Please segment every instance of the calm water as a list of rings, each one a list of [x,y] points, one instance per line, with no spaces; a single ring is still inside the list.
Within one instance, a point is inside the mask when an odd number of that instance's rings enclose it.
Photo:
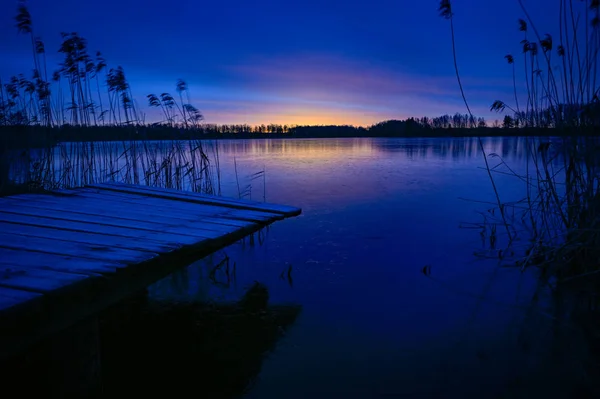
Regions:
[[[576,350],[555,335],[574,336],[575,332],[555,329],[542,291],[540,304],[529,307],[535,288],[535,277],[514,269],[498,268],[496,260],[484,260],[472,255],[483,248],[479,230],[460,228],[461,223],[482,221],[478,211],[486,211],[487,205],[462,199],[494,201],[493,193],[476,140],[470,139],[301,139],[220,141],[223,195],[238,196],[233,161],[237,164],[240,187],[249,184],[249,174],[264,170],[266,178],[252,181],[252,198],[302,207],[303,215],[276,223],[266,232],[262,245],[237,244],[224,251],[237,264],[237,282],[228,288],[215,286],[207,280],[207,261],[196,262],[179,275],[172,276],[151,287],[151,296],[160,300],[234,299],[255,279],[269,286],[271,304],[293,303],[302,305],[304,310],[293,327],[265,359],[260,376],[247,398],[506,397],[526,397],[531,394],[562,398],[571,393],[571,374],[580,375],[577,362],[564,354]],[[486,150],[503,156],[514,170],[525,168],[524,143],[516,139],[485,139]],[[511,176],[497,175],[502,201],[518,200],[523,196],[524,184]],[[291,264],[293,285],[279,276]],[[421,273],[424,265],[431,265],[431,276]],[[224,254],[214,254],[215,262]]]

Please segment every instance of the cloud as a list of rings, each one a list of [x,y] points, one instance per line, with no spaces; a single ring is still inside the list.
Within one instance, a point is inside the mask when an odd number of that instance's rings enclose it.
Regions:
[[[372,118],[398,118],[424,115],[433,116],[446,113],[465,112],[455,76],[432,76],[396,71],[373,65],[366,61],[346,60],[340,57],[317,55],[309,55],[265,60],[256,60],[229,67],[236,85],[246,91],[277,98],[279,102],[295,104],[301,109],[315,108],[315,117],[323,113],[319,109],[325,109],[341,115],[356,112],[364,115],[351,118],[367,124],[375,122]],[[475,108],[483,111],[500,93],[509,92],[511,81],[505,80],[463,77],[464,85],[475,102]]]
[[[466,112],[458,87],[455,76],[421,75],[377,66],[367,61],[348,60],[338,56],[324,55],[303,55],[299,56],[273,57],[266,59],[248,59],[238,64],[223,67],[224,79],[214,80],[207,84],[190,84],[192,103],[204,113],[207,122],[230,124],[246,123],[255,125],[264,123],[299,124],[346,124],[366,126],[388,119],[403,119],[413,116],[436,116],[447,113]],[[464,76],[463,81],[474,114],[490,118],[489,106],[496,98],[512,98],[512,81]],[[135,83],[134,87],[144,87],[145,92],[162,92],[161,88],[173,86],[172,82],[159,82],[149,79]]]
[[[447,78],[422,77],[418,80],[413,76],[392,71],[363,62],[352,60],[344,60],[337,56],[300,56],[261,61],[233,66],[230,70],[244,78],[240,83],[248,87],[288,94],[303,98],[334,100],[342,96],[349,96],[356,99],[373,96],[382,97],[405,95],[449,95],[454,92],[448,85]]]

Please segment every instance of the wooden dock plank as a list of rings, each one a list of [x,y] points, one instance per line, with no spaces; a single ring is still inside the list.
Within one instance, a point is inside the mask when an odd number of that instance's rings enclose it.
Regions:
[[[177,201],[177,209],[192,213],[198,215],[214,215],[221,218],[259,222],[282,220],[285,216],[281,214],[268,212],[232,208],[219,205],[208,204],[204,204],[200,208],[197,204],[184,201]],[[67,190],[63,189],[54,191],[54,193],[96,199],[104,199],[129,204],[129,203],[152,206],[152,207],[173,209],[173,200],[164,198],[154,197],[143,194],[126,193],[92,188],[83,188],[75,190]]]
[[[120,183],[103,184],[91,185],[91,187],[108,190],[116,190],[131,193],[143,193],[162,198],[185,200],[189,201],[193,199],[193,203],[201,203],[217,205],[239,209],[250,210],[284,215],[285,217],[296,216],[301,213],[301,209],[294,207],[244,199],[237,199],[210,195],[187,191],[182,191],[171,189],[166,189],[149,186],[139,186]]]
[[[93,280],[95,277],[87,275],[59,272],[50,270],[28,268],[17,265],[0,265],[0,287],[5,287],[41,293],[51,293],[56,294],[77,284],[84,282],[84,280]]]
[[[52,192],[64,195],[85,196],[110,199],[112,200],[119,199],[123,202],[134,202],[142,200],[146,202],[153,202],[159,205],[173,206],[173,201],[177,201],[179,205],[187,204],[192,210],[196,211],[204,208],[198,208],[197,203],[191,203],[176,198],[158,197],[153,195],[153,191],[143,192],[138,193],[108,190],[88,186],[76,189],[59,189]],[[286,217],[281,214],[263,210],[256,210],[236,208],[218,203],[201,204],[212,207],[211,208],[230,215],[253,215],[257,216],[261,219],[268,218],[277,218],[278,221]],[[185,191],[177,191],[180,193],[188,193]]]
[[[284,214],[286,217],[295,216],[301,212],[300,208],[289,206],[245,199],[231,198],[188,191],[142,185],[134,185],[122,183],[104,183],[90,186],[104,186],[104,188],[113,187],[117,187],[156,193],[163,195],[174,195],[176,199],[180,195],[191,198],[195,198],[199,200],[203,200],[208,202],[241,209],[253,209],[264,212]]]
[[[185,235],[202,238],[211,237],[219,237],[221,234],[217,231],[204,229],[204,225],[200,224],[192,228],[185,225],[176,225],[165,223],[159,223],[154,220],[141,221],[132,219],[127,219],[105,215],[97,215],[81,213],[74,213],[67,210],[61,210],[47,209],[23,205],[8,207],[4,205],[0,205],[0,213],[6,213],[39,217],[54,218],[60,220],[75,221],[93,224],[101,224],[109,226],[115,226],[127,228],[132,228],[156,232],[162,232]]]
[[[287,217],[300,215],[301,209],[287,206],[244,200],[237,200],[223,199],[222,197],[212,196],[185,191],[181,191],[170,189],[165,189],[147,186],[139,186],[116,183],[105,183],[103,184],[97,184],[86,186],[93,188],[139,194],[144,194],[161,198],[170,198],[183,201],[187,201],[202,204],[211,204],[218,205],[240,209],[255,210],[282,214]]]
[[[35,237],[97,245],[103,245],[112,247],[121,248],[154,253],[160,253],[170,252],[181,248],[183,244],[164,244],[134,237],[120,237],[90,233],[76,232],[48,227],[23,225],[12,223],[4,223],[0,222],[0,232],[8,234],[22,235],[28,237]]]
[[[159,255],[158,254],[149,252],[144,252],[113,247],[104,245],[85,244],[44,238],[30,237],[8,234],[2,232],[0,235],[0,247],[30,252],[41,252],[53,254],[116,262],[124,265],[145,262]]]
[[[97,276],[105,274],[114,274],[118,269],[123,267],[122,265],[110,262],[101,261],[84,258],[79,258],[72,256],[65,256],[40,252],[24,251],[7,248],[0,248],[0,264],[7,266],[17,264],[23,267],[46,270],[53,270],[67,273],[91,275]]]
[[[172,203],[170,207],[156,207],[151,204],[128,203],[90,199],[83,197],[75,197],[69,198],[69,207],[65,206],[65,201],[58,196],[46,195],[36,195],[35,198],[20,195],[0,198],[0,203],[9,202],[15,205],[20,204],[26,199],[26,206],[45,209],[66,210],[79,213],[105,215],[112,214],[119,217],[135,220],[146,220],[151,219],[173,224],[179,224],[183,222],[194,222],[203,221],[203,229],[209,229],[220,231],[237,227],[244,227],[249,223],[268,223],[275,221],[266,218],[260,219],[256,217],[252,218],[248,216],[242,219],[228,215],[218,215],[210,212],[198,213],[192,213],[180,208]],[[211,208],[203,205],[198,208]],[[147,210],[145,212],[139,209]]]
[[[221,207],[204,204],[197,204],[193,207],[184,207],[188,203],[180,201],[165,201],[161,204],[153,203],[154,198],[150,197],[142,198],[141,202],[133,199],[117,201],[104,196],[87,196],[70,194],[69,199],[69,204],[73,205],[75,210],[95,207],[102,209],[136,211],[141,205],[150,212],[167,213],[171,219],[201,219],[211,223],[238,226],[248,222],[255,222],[266,223],[280,219],[279,215]],[[64,196],[59,193],[53,194],[22,194],[1,198],[4,200],[21,202],[26,201],[29,205],[36,204],[40,202],[65,205]]]
[[[161,243],[168,245],[192,245],[198,243],[199,237],[186,235],[157,232],[145,229],[129,228],[118,226],[96,223],[90,223],[37,216],[0,212],[0,223],[13,223],[28,226],[39,226],[77,232],[100,234],[117,237],[136,237],[142,240],[148,240]],[[206,238],[216,237],[216,233],[208,233]]]
[[[47,198],[43,199],[27,200],[26,206],[42,209],[58,210],[90,215],[108,216],[110,215],[123,219],[169,223],[176,225],[195,223],[202,222],[203,228],[226,233],[234,230],[239,227],[243,227],[253,222],[233,221],[225,220],[207,216],[188,216],[181,213],[176,208],[172,209],[167,213],[166,211],[155,212],[138,210],[142,207],[115,205],[104,202],[85,201],[85,199],[73,199],[68,201],[68,204],[58,199]],[[0,198],[0,203],[3,209],[8,210],[22,207],[19,196]]]

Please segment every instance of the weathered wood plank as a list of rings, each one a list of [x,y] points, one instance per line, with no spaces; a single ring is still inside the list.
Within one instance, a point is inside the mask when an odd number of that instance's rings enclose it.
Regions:
[[[179,195],[191,198],[208,201],[212,203],[235,207],[241,209],[255,209],[265,212],[286,214],[289,212],[295,213],[301,210],[295,207],[290,206],[257,201],[246,199],[242,199],[227,197],[205,194],[189,191],[184,191],[180,190],[143,185],[135,185],[123,183],[112,182],[110,183],[103,183],[89,186],[89,187],[100,186],[118,188],[125,188],[131,190],[138,190],[147,192],[158,193],[164,195],[175,195],[171,198],[180,198]]]
[[[144,252],[112,247],[104,245],[98,245],[78,243],[44,238],[30,237],[0,233],[0,247],[30,252],[41,252],[60,255],[72,256],[91,259],[111,261],[122,264],[131,264],[144,262],[156,257],[159,254],[148,252]]]
[[[119,217],[123,215],[142,220],[147,219],[150,215],[168,219],[175,223],[203,220],[211,227],[215,224],[220,225],[225,224],[229,226],[244,226],[246,222],[238,220],[222,219],[218,213],[218,209],[207,206],[198,206],[195,212],[181,211],[179,207],[180,202],[170,201],[170,205],[156,208],[149,203],[143,203],[143,207],[138,203],[131,203],[124,201],[116,201],[103,198],[88,198],[78,195],[68,195],[68,203],[64,196],[48,194],[22,194],[18,195],[0,198],[0,202],[25,203],[30,206],[60,209],[64,210],[66,202],[71,205],[70,210],[77,212],[92,211],[99,214],[118,213]],[[268,218],[262,218],[259,222],[267,222]],[[147,212],[142,212],[139,208],[143,209]]]
[[[90,215],[109,216],[122,219],[145,221],[154,221],[158,223],[162,223],[174,225],[197,223],[202,222],[202,228],[206,230],[212,230],[220,232],[227,232],[232,231],[239,227],[242,227],[251,222],[234,221],[228,221],[228,224],[223,224],[222,219],[215,222],[215,218],[208,216],[200,216],[188,217],[177,212],[176,208],[171,209],[169,213],[165,212],[153,213],[155,212],[140,210],[144,207],[125,206],[103,202],[85,201],[85,199],[69,199],[69,201],[60,200],[45,195],[38,199],[29,199],[25,201],[16,197],[12,197],[0,198],[0,205],[2,209],[9,210],[26,206],[34,208],[57,210]]]
[[[140,200],[155,203],[158,205],[165,205],[172,206],[174,201],[181,205],[185,204],[195,211],[204,208],[198,207],[198,203],[190,203],[176,198],[158,197],[153,195],[153,191],[143,192],[138,193],[121,191],[107,190],[88,186],[74,189],[59,189],[52,192],[53,193],[64,195],[82,196],[84,195],[113,200],[118,199],[123,202],[134,202]],[[225,214],[238,215],[254,215],[263,218],[277,218],[278,221],[286,217],[281,214],[268,211],[236,208],[214,202],[216,203],[199,204],[208,206],[212,209],[217,209]],[[225,203],[229,201],[235,202],[235,200],[224,199]],[[187,194],[186,190],[177,192]]]
[[[70,196],[68,200],[78,204],[81,203],[85,206],[106,206],[112,209],[121,209],[127,212],[133,209],[138,209],[142,208],[153,214],[167,215],[171,218],[179,218],[185,220],[202,220],[212,224],[232,226],[246,226],[247,222],[267,224],[280,219],[282,216],[260,212],[240,210],[202,204],[195,204],[179,201],[168,200],[144,196],[135,196],[139,198],[135,199],[131,196],[118,201],[104,196],[91,193],[78,193]],[[37,197],[41,200],[46,201],[52,199],[52,201],[61,200],[60,196],[54,197],[50,194]],[[6,198],[16,198],[14,196]]]
[[[0,288],[0,313],[15,307],[16,306],[25,304],[30,301],[43,298],[42,294],[15,289],[7,288]]]
[[[0,212],[0,222],[31,226],[39,226],[77,232],[100,234],[116,237],[136,237],[142,240],[148,240],[169,245],[192,245],[198,243],[201,239],[197,236],[157,232],[150,230],[133,228],[129,228],[104,224],[74,221],[37,216]],[[218,234],[209,232],[205,238],[215,238]]]
[[[258,222],[270,222],[283,219],[285,215],[269,212],[237,209],[214,204],[199,204],[182,201],[177,201],[176,208],[181,211],[185,211],[194,215],[213,215],[218,218]],[[53,191],[57,194],[96,199],[103,199],[123,203],[130,203],[139,204],[156,208],[162,208],[173,209],[174,203],[172,199],[154,197],[143,194],[128,193],[90,188],[82,188],[78,189],[64,189]]]
[[[139,186],[117,183],[103,184],[97,184],[86,186],[99,189],[126,192],[140,194],[144,194],[161,198],[166,198],[197,203],[212,204],[239,209],[255,210],[282,214],[288,217],[299,215],[302,209],[280,205],[245,200],[223,199],[222,197],[212,196],[185,191],[158,188],[147,186]]]
[[[52,293],[56,295],[66,289],[73,289],[75,285],[94,279],[93,276],[60,272],[48,270],[28,268],[17,265],[0,265],[0,292],[5,287],[41,293]]]
[[[210,216],[189,216],[179,212],[175,206],[169,210],[158,210],[153,213],[151,209],[139,210],[148,208],[140,206],[128,206],[116,203],[102,202],[97,202],[83,198],[69,198],[69,201],[62,200],[58,197],[54,197],[47,195],[41,195],[37,199],[26,199],[19,196],[0,198],[0,206],[7,211],[23,205],[43,209],[59,210],[91,215],[110,216],[128,220],[151,221],[174,225],[197,223],[202,222],[202,228],[206,230],[212,230],[220,232],[230,232],[239,227],[245,227],[249,222],[221,219]]]
[[[96,215],[80,213],[74,213],[67,210],[61,210],[45,209],[37,207],[32,207],[22,204],[23,205],[9,207],[5,206],[0,206],[0,213],[7,213],[59,219],[59,220],[76,221],[94,224],[101,224],[109,226],[114,226],[139,229],[156,232],[162,232],[185,235],[202,238],[211,237],[217,237],[221,235],[219,232],[212,230],[205,230],[200,222],[197,227],[192,228],[185,225],[175,225],[163,223],[159,223],[155,221],[142,221],[131,219],[126,219],[101,215]]]
[[[2,233],[9,234],[21,235],[29,237],[35,237],[88,244],[128,249],[139,251],[155,253],[167,253],[181,248],[182,244],[165,244],[141,239],[134,237],[119,237],[90,233],[76,232],[48,227],[23,225],[12,223],[4,223],[0,222],[0,230]]]
[[[223,206],[239,209],[253,210],[271,213],[281,214],[287,217],[295,216],[301,213],[301,209],[295,207],[270,203],[254,201],[245,199],[240,199],[223,197],[187,191],[183,191],[147,186],[138,186],[119,183],[110,183],[104,188],[113,187],[127,187],[128,190],[136,190],[145,191],[154,195],[183,200],[184,197],[189,199],[193,198],[198,203],[217,204]]]
[[[23,267],[34,268],[45,270],[52,270],[69,273],[91,275],[98,276],[102,274],[111,274],[115,273],[117,269],[125,267],[119,264],[69,256],[62,256],[60,255],[6,248],[0,248],[0,264],[9,266],[17,264]]]

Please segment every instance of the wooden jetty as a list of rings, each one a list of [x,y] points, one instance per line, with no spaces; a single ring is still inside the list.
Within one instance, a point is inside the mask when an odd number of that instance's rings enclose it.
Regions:
[[[48,194],[24,194],[0,198],[0,361],[15,354],[49,334],[63,330],[109,306],[141,290],[180,267],[233,243],[275,221],[301,214],[300,208],[144,186],[107,183],[69,190],[61,190]]]

